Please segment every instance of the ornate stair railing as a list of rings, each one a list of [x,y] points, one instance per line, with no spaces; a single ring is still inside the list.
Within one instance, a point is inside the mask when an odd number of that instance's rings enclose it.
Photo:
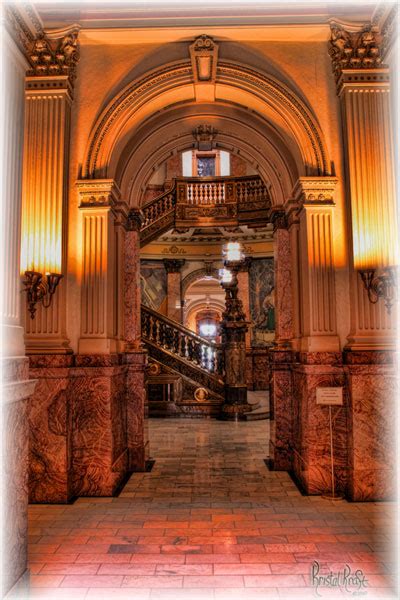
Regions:
[[[201,370],[206,371],[208,375],[221,376],[223,372],[223,364],[221,347],[198,335],[178,323],[143,305],[141,306],[141,331],[143,340],[150,343],[167,352]]]
[[[188,178],[177,178],[173,180],[171,188],[145,205],[141,211],[144,219],[140,233],[141,245],[145,245],[169,229],[219,225],[234,226],[256,222],[260,224],[268,222],[271,200],[267,187],[259,176],[242,176],[244,177]]]

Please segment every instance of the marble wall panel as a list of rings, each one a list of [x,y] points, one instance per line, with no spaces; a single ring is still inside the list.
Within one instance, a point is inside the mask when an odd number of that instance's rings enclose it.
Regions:
[[[28,419],[29,427],[29,502],[34,503],[57,503],[68,502],[72,497],[70,456],[71,452],[71,397],[66,391],[68,386],[69,378],[69,368],[72,358],[64,355],[42,356],[31,356],[30,378],[37,380],[36,389],[29,403]]]
[[[126,401],[124,377],[126,366],[102,367],[78,367],[71,369],[69,391],[73,399],[72,436],[72,456],[73,486],[74,494],[78,496],[110,496],[114,494],[128,473],[128,453],[126,445]]]
[[[141,271],[140,276],[142,296],[142,303],[147,306],[164,314],[166,314],[167,299],[167,274],[163,262],[156,260],[141,260]]]
[[[27,419],[28,399],[8,403],[3,407],[3,450],[5,458],[3,465],[3,478],[2,482],[4,491],[2,499],[2,544],[3,548],[2,555],[2,598],[23,575],[27,567],[28,519],[27,520],[28,497],[28,423]]]
[[[147,355],[145,352],[129,353],[126,357],[127,364],[126,385],[127,429],[127,440],[129,456],[129,471],[144,471],[146,467],[146,462],[149,458],[149,451],[148,417],[147,398],[145,384],[145,370],[147,362]]]
[[[291,365],[282,363],[273,365],[271,370],[270,389],[270,452],[271,464],[275,470],[290,470],[292,465],[292,432],[293,428],[292,419],[293,408],[292,387],[292,378]]]
[[[332,487],[331,480],[329,406],[316,405],[316,387],[343,387],[345,382],[342,368],[328,365],[311,365],[297,364],[293,369],[293,471],[300,484],[308,494],[318,494],[329,493]],[[343,493],[346,488],[348,471],[347,466],[347,396],[345,388],[343,397],[344,403],[342,407],[332,407],[333,436],[335,487],[337,493]]]
[[[268,390],[271,374],[268,356],[268,348],[252,348],[251,350],[247,350],[246,355],[246,382],[249,390]]]
[[[2,433],[1,437],[2,471],[2,492],[1,515],[2,521],[1,576],[1,597],[5,596],[19,582],[23,581],[26,574],[27,564],[28,522],[27,516],[28,500],[28,455],[29,447],[28,412],[29,397],[33,394],[36,382],[28,380],[28,359],[24,357],[2,359]]]
[[[250,313],[252,324],[252,346],[264,346],[269,343],[274,339],[275,324],[274,291],[274,262],[272,258],[253,259],[249,269],[250,307]]]
[[[349,498],[355,501],[373,501],[393,499],[396,495],[396,461],[397,463],[394,417],[396,411],[395,402],[398,395],[398,382],[394,367],[370,364],[361,366],[345,366],[345,371],[349,389],[349,423],[348,438],[349,454],[348,458],[349,466],[349,478],[347,490]]]

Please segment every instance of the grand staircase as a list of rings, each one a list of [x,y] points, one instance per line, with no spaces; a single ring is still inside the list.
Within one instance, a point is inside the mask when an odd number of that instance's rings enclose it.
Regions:
[[[217,416],[224,399],[224,367],[221,347],[198,335],[176,322],[147,307],[142,305],[141,316],[142,340],[149,353],[149,364],[147,382],[150,416]],[[140,213],[140,245],[144,246],[169,230],[184,231],[192,227],[236,227],[244,225],[260,227],[269,223],[271,200],[267,187],[259,176],[243,176],[245,177],[185,178],[181,177],[173,180],[170,188],[152,200],[139,211],[131,210],[133,219]],[[259,409],[259,403],[254,402],[252,408]]]
[[[216,416],[223,401],[224,386],[223,377],[223,360],[221,347],[198,335],[176,322],[147,307],[142,304],[141,317],[142,339],[149,355],[148,384],[150,412],[153,416],[186,414],[190,416],[203,415]],[[170,386],[167,395],[162,387]]]

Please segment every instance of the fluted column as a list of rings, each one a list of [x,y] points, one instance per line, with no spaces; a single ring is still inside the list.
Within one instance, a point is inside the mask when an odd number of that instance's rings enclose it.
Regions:
[[[123,344],[122,317],[122,281],[123,266],[122,261],[123,233],[121,227],[121,214],[126,216],[126,206],[120,199],[120,191],[113,180],[83,180],[76,183],[80,199],[80,206],[82,229],[81,302],[81,333],[78,350],[80,354],[98,354],[118,352],[122,349]]]
[[[167,317],[181,323],[182,323],[182,301],[181,269],[184,264],[184,259],[164,259],[164,264],[167,274]]]
[[[333,223],[334,195],[337,179],[333,177],[300,177],[293,191],[293,195],[299,206],[299,226],[300,258],[299,262],[300,280],[301,338],[300,349],[305,352],[334,352],[339,350],[339,344],[336,325],[336,307],[333,244]]]
[[[68,76],[61,75],[55,77],[49,76],[41,77],[37,76],[27,77],[26,83],[25,138],[21,264],[21,270],[34,270],[43,273],[47,272],[66,273],[66,246],[65,233],[67,213],[67,188],[70,118],[72,91]],[[27,353],[64,353],[69,351],[69,344],[66,334],[66,285],[65,279],[59,285],[50,307],[46,309],[38,303],[35,318],[31,319],[27,310],[25,316]]]
[[[348,189],[351,207],[353,250],[353,268],[351,272],[351,331],[349,337],[349,346],[353,349],[382,349],[394,346],[396,335],[395,320],[395,311],[388,315],[382,299],[375,304],[370,303],[357,270],[392,266],[398,264],[398,232],[394,168],[394,158],[390,103],[390,89],[388,69],[379,68],[364,70],[344,70],[338,84],[338,93],[342,103],[344,126],[346,161],[348,172]]]
[[[25,352],[23,327],[21,323],[20,266],[21,212],[21,190],[23,145],[24,97],[25,75],[28,64],[8,33],[4,30],[3,43],[3,69],[2,82],[7,92],[4,96],[3,117],[4,125],[2,129],[3,165],[2,189],[3,211],[1,234],[2,275],[1,280],[1,331],[3,343],[3,355],[10,357],[24,356]]]

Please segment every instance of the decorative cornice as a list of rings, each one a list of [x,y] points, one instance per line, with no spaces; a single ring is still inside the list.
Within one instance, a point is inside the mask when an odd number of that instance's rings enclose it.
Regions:
[[[366,24],[361,31],[355,32],[351,32],[346,30],[340,25],[336,23],[331,23],[331,38],[329,44],[329,53],[331,57],[333,70],[335,76],[336,82],[339,82],[343,72],[349,69],[354,70],[374,69],[383,67],[382,50],[382,34],[370,23]]]
[[[32,66],[28,72],[28,76],[53,76],[66,75],[73,82],[76,76],[76,68],[80,57],[78,37],[79,31],[78,26],[60,39],[53,40],[43,32],[34,40],[28,53],[28,59]]]
[[[300,209],[302,205],[335,205],[335,191],[338,181],[337,177],[300,177],[296,183],[292,193],[293,198],[298,204]]]
[[[3,12],[4,26],[27,59],[28,54],[36,37],[43,33],[42,25],[38,16],[33,6],[27,3],[19,3],[11,4],[4,4]]]

